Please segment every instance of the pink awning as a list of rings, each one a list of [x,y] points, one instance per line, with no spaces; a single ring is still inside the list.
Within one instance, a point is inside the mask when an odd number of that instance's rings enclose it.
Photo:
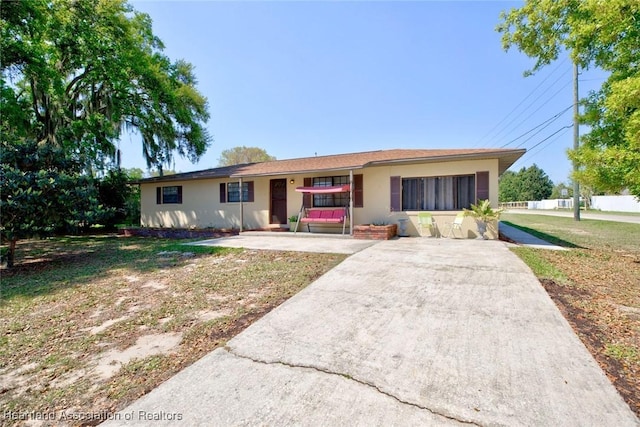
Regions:
[[[295,190],[298,192],[305,193],[318,194],[335,193],[346,192],[350,191],[350,187],[349,183],[344,185],[338,186],[312,187],[297,187]]]

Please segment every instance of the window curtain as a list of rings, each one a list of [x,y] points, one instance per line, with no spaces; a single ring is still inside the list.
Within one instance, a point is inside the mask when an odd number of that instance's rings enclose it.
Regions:
[[[475,175],[462,176],[429,177],[419,178],[408,178],[402,179],[402,210],[426,210],[430,211],[455,210],[459,210],[470,207],[474,200],[475,192]]]

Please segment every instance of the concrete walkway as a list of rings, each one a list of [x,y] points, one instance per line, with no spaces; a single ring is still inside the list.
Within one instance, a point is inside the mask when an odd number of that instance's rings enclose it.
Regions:
[[[523,246],[541,249],[558,250],[567,250],[566,248],[555,245],[548,242],[512,226],[499,222],[499,231],[505,236]]]
[[[388,425],[635,426],[640,424],[567,323],[527,266],[500,241],[406,238],[377,243],[353,255],[220,348],[200,360],[124,410],[104,425],[204,426],[251,425],[338,425],[353,426]]]

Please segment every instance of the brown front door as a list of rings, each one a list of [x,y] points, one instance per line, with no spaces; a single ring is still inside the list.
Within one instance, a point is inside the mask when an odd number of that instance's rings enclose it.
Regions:
[[[270,182],[270,189],[271,199],[270,212],[271,224],[287,224],[287,183],[286,179],[272,179]]]

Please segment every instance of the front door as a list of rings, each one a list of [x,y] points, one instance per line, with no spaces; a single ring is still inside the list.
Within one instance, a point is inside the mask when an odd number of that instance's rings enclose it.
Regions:
[[[270,182],[270,191],[271,197],[270,212],[271,224],[287,224],[287,183],[286,179],[272,179]]]

